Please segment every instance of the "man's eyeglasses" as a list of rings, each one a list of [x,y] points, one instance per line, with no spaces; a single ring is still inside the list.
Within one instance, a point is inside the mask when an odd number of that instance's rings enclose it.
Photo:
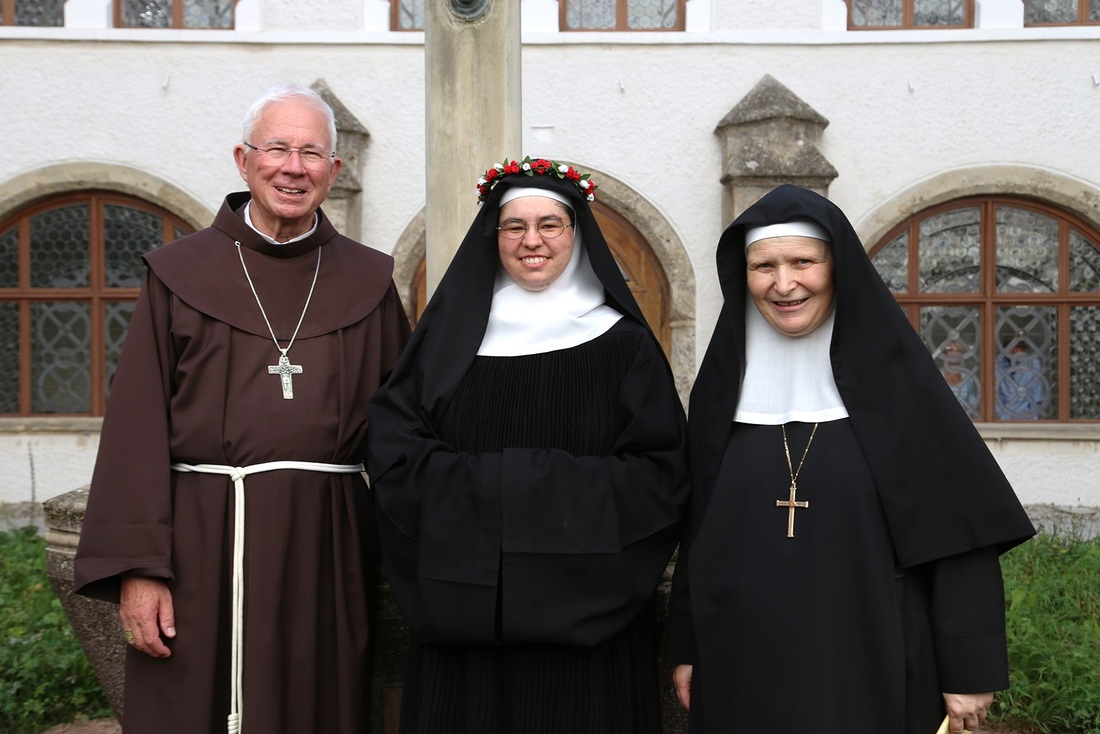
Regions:
[[[261,148],[246,142],[242,142],[246,147],[265,155],[273,162],[281,163],[287,160],[293,152],[298,154],[303,166],[315,168],[323,166],[328,161],[335,158],[336,151],[326,154],[319,149],[307,148],[290,148],[282,146],[275,146],[267,148]]]
[[[548,239],[552,239],[561,235],[566,227],[572,226],[572,224],[564,224],[557,221],[548,220],[529,225],[525,223],[515,222],[496,228],[504,238],[515,240],[522,239],[526,234],[530,226],[534,226],[538,234],[543,237]]]

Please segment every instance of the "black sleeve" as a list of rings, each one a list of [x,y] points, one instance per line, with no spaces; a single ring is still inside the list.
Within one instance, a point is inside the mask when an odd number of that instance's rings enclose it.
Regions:
[[[1005,623],[1004,590],[997,552],[994,548],[984,548],[938,560],[933,565],[931,618],[940,684],[944,693],[980,693],[1006,689],[1009,683]]]

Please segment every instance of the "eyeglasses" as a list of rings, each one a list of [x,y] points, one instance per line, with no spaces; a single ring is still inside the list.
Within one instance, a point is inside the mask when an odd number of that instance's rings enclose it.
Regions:
[[[496,228],[504,238],[515,240],[522,239],[526,234],[530,226],[534,226],[537,232],[540,236],[548,239],[552,239],[561,235],[566,227],[572,226],[572,224],[564,224],[557,221],[548,220],[529,225],[526,223],[514,222],[501,227]]]
[[[290,148],[282,146],[275,146],[267,148],[261,148],[246,142],[242,142],[246,147],[265,155],[273,162],[281,163],[287,160],[292,153],[298,153],[301,163],[306,167],[315,168],[323,166],[327,161],[335,158],[336,151],[326,154],[320,150],[308,148]]]

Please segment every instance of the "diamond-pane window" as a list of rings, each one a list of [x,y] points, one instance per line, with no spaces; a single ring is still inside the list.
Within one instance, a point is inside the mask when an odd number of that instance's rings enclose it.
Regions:
[[[115,194],[91,192],[62,196],[32,205],[0,223],[0,415],[102,415],[123,340],[145,272],[141,255],[194,229],[171,213],[140,200]]]
[[[974,9],[974,0],[849,0],[849,29],[901,29],[968,28],[973,27]]]
[[[1000,196],[958,200],[932,208],[907,219],[870,250],[873,263],[921,336],[959,402],[973,419],[983,421],[1100,421],[1100,233],[1067,212],[1031,201]]]
[[[234,13],[236,0],[114,0],[115,27],[138,28],[232,29],[234,25]]]

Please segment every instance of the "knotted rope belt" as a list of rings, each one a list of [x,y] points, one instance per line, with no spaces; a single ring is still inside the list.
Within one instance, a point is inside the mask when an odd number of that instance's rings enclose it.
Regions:
[[[231,681],[231,699],[228,720],[228,734],[237,734],[241,731],[243,710],[242,691],[243,677],[244,570],[245,526],[245,503],[244,480],[247,475],[273,471],[290,469],[329,473],[346,474],[363,472],[364,468],[362,464],[349,465],[299,461],[275,461],[239,467],[225,465],[175,463],[170,466],[176,471],[227,475],[232,479],[234,484],[234,516],[232,572],[231,584],[232,592]]]

